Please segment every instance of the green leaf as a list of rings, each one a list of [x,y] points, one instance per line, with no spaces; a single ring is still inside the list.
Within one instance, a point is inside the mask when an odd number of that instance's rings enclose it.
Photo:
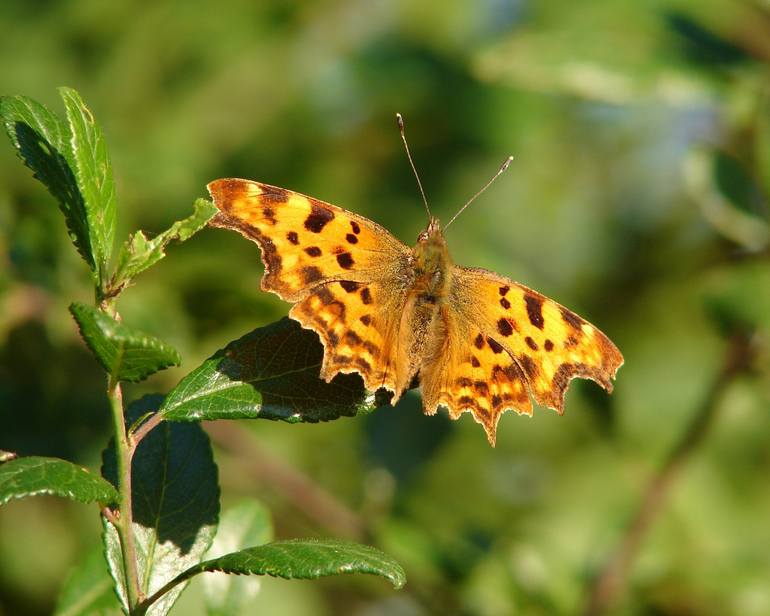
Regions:
[[[84,503],[98,503],[104,505],[116,502],[117,494],[112,485],[100,477],[79,466],[62,459],[32,456],[13,459],[0,465],[0,506],[12,499],[44,494],[64,497]]]
[[[254,499],[242,502],[226,511],[221,517],[216,537],[206,556],[210,559],[235,551],[245,545],[253,546],[265,544],[273,538],[273,530],[270,514],[266,507]],[[224,616],[241,613],[241,609],[245,602],[255,596],[259,589],[260,581],[253,577],[232,576],[218,571],[202,578],[204,593],[208,614],[212,616]]]
[[[133,527],[137,550],[139,578],[142,592],[151,594],[188,567],[200,561],[210,546],[216,531],[219,509],[219,491],[217,473],[208,437],[198,424],[164,423],[149,433],[140,443],[133,457],[132,478]],[[105,521],[104,543],[110,568],[122,605],[127,605],[119,538],[113,526]],[[130,424],[160,403],[160,396],[148,396],[131,405],[127,413],[127,423]],[[153,605],[149,613],[155,616],[167,613],[183,589],[179,586]],[[112,444],[105,453],[103,475],[113,483],[117,482],[114,449]]]
[[[100,545],[88,552],[83,560],[68,576],[59,594],[54,616],[116,616],[122,613],[119,603],[113,589],[113,584],[107,568],[104,553]]]
[[[107,275],[107,269],[111,255],[116,223],[116,207],[115,188],[110,161],[103,135],[91,112],[74,89],[62,87],[59,91],[64,103],[70,134],[70,158],[83,202],[87,219],[92,251],[100,283],[105,284]]]
[[[24,164],[33,171],[34,177],[43,183],[58,202],[64,217],[71,240],[92,271],[96,271],[96,263],[93,251],[87,211],[69,159],[69,129],[60,119],[38,102],[22,96],[0,98],[0,113],[5,129]]]
[[[295,539],[248,548],[214,559],[202,562],[186,570],[170,583],[169,588],[200,573],[220,571],[231,574],[267,575],[289,579],[315,579],[326,576],[356,573],[377,575],[388,579],[395,588],[399,589],[406,583],[406,577],[403,568],[391,557],[373,547],[334,539]]]
[[[719,153],[705,149],[692,149],[685,160],[684,171],[685,185],[692,199],[700,206],[702,214],[715,230],[725,237],[750,250],[758,251],[770,245],[770,225],[760,217],[742,210],[731,199],[731,195],[727,195],[719,184],[718,169]]]
[[[301,328],[295,321],[284,318],[270,325],[257,329],[226,346],[185,377],[167,396],[160,410],[165,419],[177,421],[253,418],[260,418],[293,422],[318,422],[369,412],[388,401],[388,394],[368,394],[359,375],[339,375],[329,384],[319,378],[323,348],[315,333]]]
[[[181,363],[181,357],[175,349],[156,338],[117,321],[105,313],[91,306],[77,302],[70,305],[70,311],[78,324],[82,337],[101,365],[114,380],[137,382],[162,369]]]
[[[110,292],[114,294],[120,291],[133,277],[152,266],[165,256],[165,248],[172,241],[184,242],[204,227],[217,211],[215,206],[204,199],[197,199],[194,205],[194,213],[187,218],[174,223],[169,229],[149,241],[142,231],[135,232],[121,247],[117,261],[116,271],[111,284]]]

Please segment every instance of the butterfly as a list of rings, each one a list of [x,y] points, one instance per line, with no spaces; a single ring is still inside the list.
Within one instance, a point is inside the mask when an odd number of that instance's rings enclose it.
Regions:
[[[380,225],[355,213],[296,192],[255,181],[230,178],[211,181],[207,188],[219,212],[209,224],[234,230],[259,245],[265,270],[260,286],[293,304],[289,316],[318,334],[325,349],[320,375],[327,382],[340,373],[360,373],[367,390],[383,388],[394,393],[390,403],[394,405],[418,376],[425,414],[433,415],[443,405],[454,420],[467,411],[484,427],[490,444],[494,447],[498,421],[505,409],[532,416],[532,401],[562,413],[566,389],[574,377],[590,378],[611,393],[612,380],[624,359],[615,345],[601,331],[571,311],[526,286],[484,269],[460,267],[452,263],[440,222],[432,216],[411,249]]]

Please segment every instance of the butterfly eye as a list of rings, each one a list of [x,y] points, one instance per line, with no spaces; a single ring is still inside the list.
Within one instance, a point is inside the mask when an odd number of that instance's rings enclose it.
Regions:
[[[418,236],[418,242],[427,240],[429,236],[427,231],[422,231]]]

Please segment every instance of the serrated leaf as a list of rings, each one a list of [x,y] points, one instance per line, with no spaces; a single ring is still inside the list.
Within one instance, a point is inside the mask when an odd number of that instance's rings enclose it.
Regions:
[[[86,343],[104,369],[114,380],[137,382],[162,369],[181,363],[181,357],[175,349],[158,339],[117,321],[105,313],[91,306],[77,302],[70,305],[70,310],[78,325],[81,334]]]
[[[155,264],[165,256],[165,248],[172,241],[184,242],[204,227],[217,211],[215,206],[204,199],[197,199],[194,204],[194,213],[189,217],[174,223],[169,229],[149,241],[142,231],[138,231],[130,236],[128,240],[122,245],[118,257],[115,274],[110,286],[113,293],[118,291],[134,277],[138,274]]]
[[[56,458],[31,456],[13,459],[0,465],[0,506],[12,499],[45,494],[59,496],[85,503],[97,503],[105,505],[115,502],[118,496],[112,485],[100,477],[91,473],[87,470],[68,461]]]
[[[246,500],[227,510],[221,517],[215,540],[206,555],[207,560],[238,550],[241,546],[257,546],[272,540],[273,531],[270,513],[265,506],[255,500]],[[257,578],[248,576],[244,577],[228,575],[220,572],[215,572],[210,575],[203,576],[202,581],[207,610],[209,616],[225,616],[241,613],[241,606],[256,595],[259,589],[260,582]]]
[[[226,346],[185,377],[167,396],[160,410],[165,419],[177,421],[254,418],[300,422],[326,421],[368,412],[387,402],[389,395],[381,392],[368,394],[359,375],[339,375],[329,384],[319,378],[323,348],[314,332],[303,329],[295,321],[284,318],[270,325],[257,329]]]
[[[108,571],[103,551],[100,545],[88,552],[83,560],[68,576],[63,585],[58,598],[54,616],[116,616],[123,613],[113,589],[113,583]]]
[[[221,571],[229,574],[252,575],[266,575],[288,579],[315,579],[327,576],[356,573],[376,575],[387,578],[396,589],[400,589],[407,582],[404,570],[393,558],[373,547],[334,539],[294,539],[248,548],[214,559],[205,561],[187,569],[170,584],[180,583],[199,573]]]
[[[101,129],[77,92],[71,88],[61,87],[59,91],[65,107],[66,116],[69,126],[70,139],[69,144],[75,177],[82,196],[87,219],[92,251],[100,281],[106,284],[107,268],[111,257],[116,221],[116,199],[114,179],[107,149]]]
[[[92,271],[96,271],[96,263],[92,247],[87,210],[74,173],[70,157],[70,134],[67,125],[40,103],[24,96],[2,97],[0,101],[0,113],[6,131],[24,164],[33,171],[34,176],[45,185],[57,201],[64,216],[69,235],[75,246]]]
[[[181,424],[164,422],[151,431],[140,443],[133,457],[132,476],[133,527],[137,551],[139,576],[142,593],[151,594],[193,564],[199,562],[209,548],[216,531],[219,508],[219,492],[217,473],[208,437],[198,424]],[[104,542],[110,569],[123,605],[127,603],[119,540],[114,527],[105,522]],[[160,396],[148,396],[131,405],[127,413],[127,421],[129,425],[148,411],[158,408]],[[151,607],[148,613],[155,616],[167,613],[182,591],[183,586],[178,586]],[[103,471],[105,477],[116,484],[115,448],[112,444],[105,453]]]

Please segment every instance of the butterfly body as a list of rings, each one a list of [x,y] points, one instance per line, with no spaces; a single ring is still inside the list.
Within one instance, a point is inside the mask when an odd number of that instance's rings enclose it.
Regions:
[[[325,349],[320,376],[328,381],[339,373],[360,373],[368,390],[382,387],[393,392],[393,404],[419,375],[425,413],[434,414],[443,405],[454,420],[467,410],[482,425],[493,445],[499,416],[508,408],[522,414],[532,414],[531,398],[562,413],[564,394],[573,377],[591,378],[611,392],[612,379],[624,358],[607,336],[572,312],[527,287],[486,270],[454,266],[439,221],[432,217],[413,248],[407,247],[376,223],[346,210],[291,191],[248,180],[224,179],[211,182],[208,187],[219,213],[210,224],[235,230],[260,245],[265,271],[261,287],[294,304],[288,315],[318,333]]]

